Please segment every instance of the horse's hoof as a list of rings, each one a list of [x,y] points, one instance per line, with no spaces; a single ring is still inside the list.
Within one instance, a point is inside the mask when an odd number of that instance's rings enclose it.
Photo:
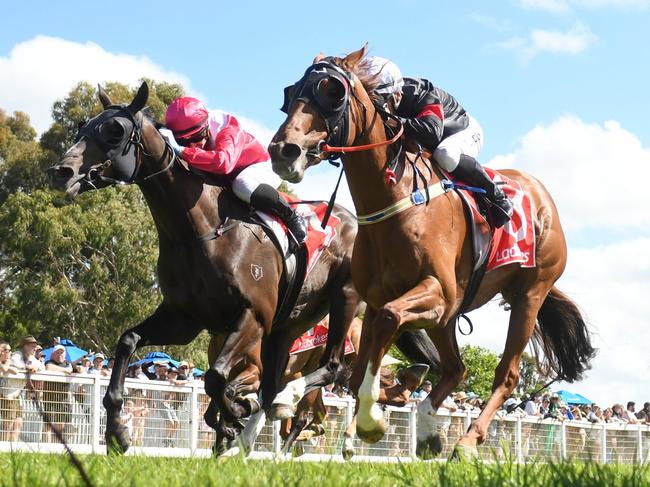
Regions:
[[[403,385],[409,389],[415,389],[420,386],[425,377],[429,370],[429,366],[425,364],[415,364],[399,371],[397,376],[400,381]]]
[[[294,417],[295,413],[295,409],[292,405],[282,404],[273,404],[267,415],[268,418],[273,421],[279,420],[283,420],[288,419]]]
[[[113,455],[122,455],[130,448],[130,439],[126,428],[122,427],[119,427],[112,431],[107,430],[105,436],[107,449],[107,453]]]
[[[355,453],[353,442],[352,438],[348,438],[346,437],[344,441],[342,453],[343,459],[347,461],[351,460]]]
[[[386,428],[385,421],[381,421],[376,428],[369,430],[364,430],[357,422],[356,431],[357,435],[360,439],[366,443],[375,443],[381,440],[385,434]]]
[[[456,444],[453,450],[449,460],[453,462],[471,462],[479,458],[479,453],[477,448],[475,447],[460,444]]]

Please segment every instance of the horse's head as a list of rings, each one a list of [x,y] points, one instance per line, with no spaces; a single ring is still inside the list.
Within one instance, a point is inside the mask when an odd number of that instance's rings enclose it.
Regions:
[[[129,105],[114,105],[103,89],[99,87],[99,98],[105,110],[84,124],[80,126],[74,145],[67,150],[60,161],[47,170],[51,185],[73,197],[85,191],[117,184],[126,184],[135,182],[140,165],[138,152],[142,149],[142,135],[143,115],[140,111],[145,107],[149,93],[148,85],[144,81]]]
[[[365,131],[365,123],[373,117],[366,111],[374,109],[369,96],[357,74],[361,75],[359,70],[367,50],[367,45],[363,48],[348,55],[344,58],[317,56],[299,81],[285,89],[282,110],[288,117],[275,134],[269,147],[274,171],[284,179],[295,183],[302,180],[306,169],[332,156],[323,150],[323,145],[338,146],[352,145],[359,135]],[[357,115],[363,110],[363,116]],[[350,103],[352,98],[357,103]]]

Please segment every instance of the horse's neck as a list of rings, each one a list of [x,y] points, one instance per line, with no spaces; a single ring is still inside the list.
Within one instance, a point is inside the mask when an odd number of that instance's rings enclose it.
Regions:
[[[201,180],[187,172],[175,163],[169,170],[162,172],[139,184],[141,190],[146,200],[160,236],[174,241],[189,241],[214,229],[220,224],[217,200],[220,188],[205,188]],[[145,150],[149,155],[143,155],[141,174],[142,177],[161,171],[169,164],[171,155],[164,155],[165,146],[162,140],[157,140],[152,132],[156,130],[152,125],[145,124],[143,141]]]
[[[405,153],[403,152],[396,170],[398,182],[394,185],[386,181],[385,169],[390,157],[393,157],[391,146],[382,146],[371,150],[350,153],[344,156],[344,166],[349,188],[358,214],[368,214],[384,209],[408,195],[412,191],[413,183],[413,171],[405,159]],[[374,106],[367,107],[369,121],[376,117],[377,122],[365,130],[365,134],[356,140],[355,145],[365,145],[385,141],[386,137],[385,129],[378,115],[373,118]],[[428,178],[429,172],[425,169],[424,173]],[[411,159],[415,156],[410,154]]]

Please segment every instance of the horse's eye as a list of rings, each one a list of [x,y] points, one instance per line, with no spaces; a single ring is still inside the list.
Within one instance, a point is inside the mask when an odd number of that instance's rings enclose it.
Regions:
[[[99,127],[99,134],[103,141],[107,144],[111,145],[115,145],[119,144],[122,140],[125,134],[125,129],[123,125],[116,120],[112,119],[105,122]]]
[[[317,95],[319,104],[325,109],[336,110],[344,103],[346,94],[346,86],[339,80],[330,76],[330,78],[325,78],[319,81],[315,91]]]

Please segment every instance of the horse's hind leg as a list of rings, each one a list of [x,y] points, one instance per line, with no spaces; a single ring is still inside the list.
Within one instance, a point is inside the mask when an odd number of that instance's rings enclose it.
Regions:
[[[338,288],[330,300],[329,326],[327,344],[317,369],[301,378],[289,382],[284,388],[274,399],[268,416],[274,419],[282,419],[293,416],[298,403],[304,395],[332,383],[341,368],[343,359],[346,339],[351,324],[359,305],[359,298],[352,284],[348,282]]]
[[[108,452],[122,453],[129,448],[129,439],[126,429],[119,419],[123,401],[123,387],[129,360],[134,351],[139,347],[151,345],[187,344],[197,336],[201,328],[191,323],[184,317],[174,312],[163,302],[154,313],[140,324],[124,332],[118,341],[115,354],[115,361],[108,388],[103,400],[103,404],[107,411],[105,436]]]
[[[313,413],[313,419],[311,424],[316,424],[324,418],[324,406],[322,402],[322,394],[320,389],[316,389],[305,395],[298,405],[296,416],[292,419],[290,431],[286,437],[282,450],[283,454],[289,452],[297,438],[303,431],[307,425],[309,413]],[[322,418],[318,417],[322,414]]]
[[[529,341],[535,327],[537,314],[548,291],[549,285],[548,281],[540,281],[534,288],[525,291],[511,303],[511,312],[508,333],[504,352],[496,370],[492,394],[479,416],[471,425],[468,431],[458,442],[455,456],[461,455],[466,452],[472,455],[476,455],[476,446],[485,440],[489,425],[496,412],[510,395],[518,383],[520,359]]]
[[[226,420],[238,419],[246,415],[246,409],[226,396],[226,388],[232,369],[246,359],[252,360],[260,371],[262,366],[259,360],[259,349],[260,341],[263,331],[252,310],[248,309],[241,316],[236,330],[228,335],[220,353],[205,376],[205,391],[212,399],[216,400],[221,414],[226,414]]]

